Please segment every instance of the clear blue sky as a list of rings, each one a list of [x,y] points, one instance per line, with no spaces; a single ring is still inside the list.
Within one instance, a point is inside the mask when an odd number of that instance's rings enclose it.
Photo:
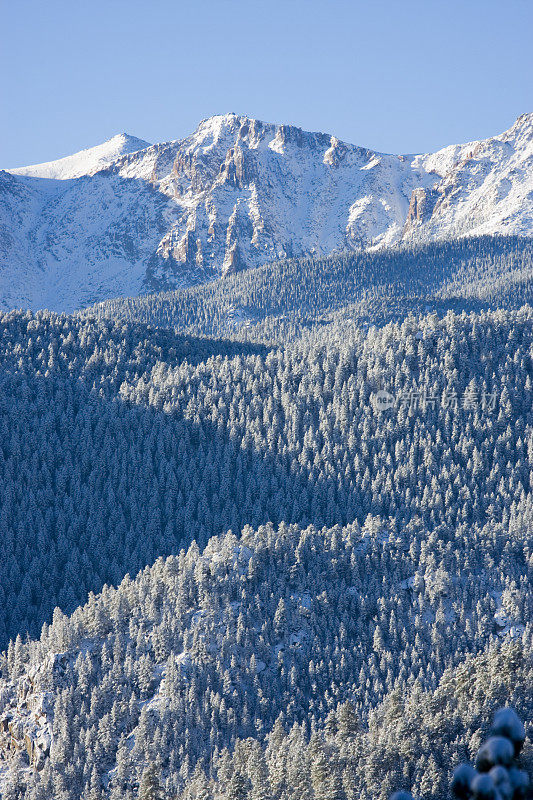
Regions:
[[[389,152],[430,151],[454,142],[486,137],[508,128],[520,113],[533,111],[533,6],[532,0],[293,0],[262,2],[235,0],[79,0],[0,0],[0,167],[11,167],[55,158],[98,143],[123,130],[152,142],[178,138],[191,132],[202,117],[233,111],[269,121],[294,123],[306,129],[326,131],[348,141]]]

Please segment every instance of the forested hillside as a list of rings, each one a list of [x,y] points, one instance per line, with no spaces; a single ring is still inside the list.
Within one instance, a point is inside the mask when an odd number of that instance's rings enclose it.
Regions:
[[[342,309],[324,325],[301,325],[306,303],[321,295],[316,287],[295,304],[290,341],[279,343],[281,326],[258,327],[250,341],[206,338],[192,333],[211,324],[203,298],[178,330],[151,327],[132,318],[156,300],[138,301],[126,320],[92,316],[10,313],[0,319],[0,493],[2,632],[7,649],[0,682],[2,790],[7,798],[151,798],[143,789],[157,781],[165,797],[239,798],[382,798],[399,785],[428,797],[443,797],[451,768],[478,742],[476,731],[491,709],[509,698],[523,717],[531,719],[531,666],[533,313],[531,309],[415,315],[367,329],[348,321]],[[515,264],[530,257],[510,248],[501,258]],[[333,307],[340,277],[326,302]]]
[[[247,271],[196,288],[141,297],[111,300],[89,309],[82,314],[147,323],[198,335],[237,337],[241,339],[274,339],[282,344],[301,334],[302,330],[325,325],[342,318],[351,324],[380,324],[403,319],[408,313],[423,314],[431,310],[443,314],[450,309],[457,312],[503,308],[516,309],[533,301],[533,239],[493,236],[450,241],[415,247],[399,247],[376,252],[353,252],[321,258],[290,259]]]
[[[2,318],[2,407],[1,488],[3,637],[38,632],[56,605],[68,612],[105,583],[114,583],[195,539],[202,547],[210,536],[267,522],[330,525],[364,521],[368,513],[390,517],[400,526],[420,517],[428,529],[504,519],[530,493],[531,449],[531,311],[410,320],[365,334],[356,329],[340,340],[330,330],[327,348],[311,338],[285,348],[190,339],[172,333],[119,323],[79,320],[46,314],[10,314]],[[396,405],[381,412],[376,404],[382,392],[390,392]]]
[[[147,773],[152,774],[167,797],[288,797],[385,798],[395,787],[407,786],[429,798],[445,796],[451,770],[478,748],[487,712],[509,699],[526,718],[531,718],[532,645],[530,628],[519,636],[500,627],[504,616],[517,629],[531,608],[529,549],[523,527],[515,520],[509,530],[494,524],[442,536],[428,535],[421,524],[399,531],[375,517],[363,524],[321,530],[288,525],[245,528],[240,539],[231,534],[212,540],[201,555],[195,543],[177,558],[160,559],[134,581],[127,577],[117,590],[106,589],[69,619],[58,614],[38,642],[10,647],[3,669],[2,701],[10,719],[9,742],[14,746],[12,731],[35,742],[30,755],[41,771],[28,768],[12,775],[7,797],[17,797],[16,785],[29,780],[28,797],[99,798],[103,787],[111,798],[134,798]],[[46,708],[34,721],[31,709]]]

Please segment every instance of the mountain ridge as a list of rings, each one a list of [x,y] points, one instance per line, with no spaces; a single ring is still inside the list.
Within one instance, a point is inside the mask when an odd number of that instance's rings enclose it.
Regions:
[[[490,139],[446,147],[434,154],[392,155],[349,144],[329,134],[307,132],[295,126],[266,123],[244,116],[228,114],[206,118],[189,137],[152,145],[124,134],[62,160],[0,172],[0,305],[6,309],[18,306],[70,311],[118,295],[134,295],[191,285],[284,257],[386,247],[395,244],[494,234],[530,235],[533,230],[533,114],[522,114],[508,130]]]
[[[151,143],[126,132],[122,132],[96,145],[86,148],[64,157],[34,164],[12,168],[5,168],[0,170],[11,174],[41,177],[38,173],[41,167],[58,164],[79,155],[91,153],[121,140],[125,143],[126,147],[138,144],[143,146],[119,152],[113,160],[119,160],[123,156],[145,149],[168,146],[192,139],[201,131],[223,121],[238,120],[242,122],[252,123],[271,128],[279,128],[315,137],[321,137],[328,140],[332,139],[343,145],[351,147],[358,147],[362,151],[367,150],[378,156],[395,156],[399,158],[419,158],[451,152],[463,147],[473,146],[489,140],[470,140],[462,144],[447,145],[435,151],[400,153],[393,153],[386,151],[381,151],[354,144],[323,131],[309,131],[297,125],[289,123],[269,123],[263,120],[234,112],[230,112],[203,118],[192,133],[185,137],[166,140],[156,143]],[[525,134],[533,135],[533,112],[526,112],[518,116],[512,125],[501,133],[489,138],[494,139],[502,139],[516,129],[525,129]],[[106,165],[100,168],[105,169]]]

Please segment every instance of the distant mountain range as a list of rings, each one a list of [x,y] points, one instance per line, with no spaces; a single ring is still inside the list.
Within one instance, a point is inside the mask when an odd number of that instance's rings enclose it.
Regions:
[[[213,278],[287,257],[311,253],[315,255],[488,234],[531,235],[533,231],[533,114],[522,115],[508,131],[491,139],[448,147],[434,154],[393,156],[345,143],[328,134],[309,133],[293,126],[269,124],[229,113],[204,120],[189,138],[155,145],[122,133],[98,146],[57,161],[0,172],[0,308],[27,307],[69,311],[118,295],[135,295],[205,282]]]

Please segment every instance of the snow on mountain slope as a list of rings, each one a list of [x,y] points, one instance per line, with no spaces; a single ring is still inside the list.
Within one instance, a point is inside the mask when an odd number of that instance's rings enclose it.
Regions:
[[[13,174],[60,180],[78,178],[85,175],[91,175],[110,164],[122,155],[144,149],[149,146],[148,142],[122,133],[99,145],[79,152],[61,159],[30,166],[8,170]]]
[[[499,234],[531,235],[533,231],[533,114],[524,114],[503,134],[487,140],[444,149],[436,154],[418,157],[415,161],[416,166],[422,165],[427,172],[436,172],[441,178],[431,191],[417,192],[412,199],[407,230],[422,235],[427,239],[448,236]]]
[[[0,173],[0,307],[26,306],[70,310],[119,294],[130,295],[191,284],[279,258],[307,253],[323,254],[338,251],[485,233],[533,234],[533,114],[524,115],[505,133],[485,141],[449,147],[434,154],[399,156],[384,154],[342,142],[332,136],[228,114],[207,119],[186,139],[154,145],[121,135],[99,146],[56,162]]]

